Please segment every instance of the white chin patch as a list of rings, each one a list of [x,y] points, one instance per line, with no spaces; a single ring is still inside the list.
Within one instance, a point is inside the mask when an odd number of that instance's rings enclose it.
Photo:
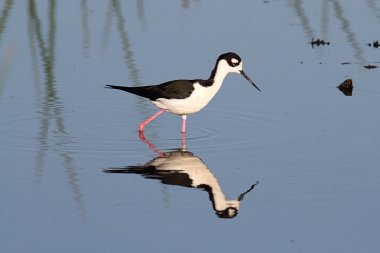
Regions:
[[[233,58],[231,60],[232,63],[237,64],[239,61],[237,59]]]

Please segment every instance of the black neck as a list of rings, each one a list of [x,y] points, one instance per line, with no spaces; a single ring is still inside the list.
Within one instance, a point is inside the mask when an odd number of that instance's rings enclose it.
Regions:
[[[215,76],[216,75],[217,67],[218,62],[217,62],[214,68],[211,73],[210,77],[206,80],[199,80],[200,85],[202,85],[204,87],[208,87],[213,85]]]

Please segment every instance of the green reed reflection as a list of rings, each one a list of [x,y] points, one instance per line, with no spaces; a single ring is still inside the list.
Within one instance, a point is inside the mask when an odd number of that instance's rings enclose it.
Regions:
[[[4,30],[6,26],[7,20],[8,20],[9,14],[13,6],[13,0],[7,0],[4,5],[1,12],[0,17],[0,43],[1,41],[2,35]]]
[[[114,13],[117,20],[117,28],[121,37],[122,42],[125,61],[127,65],[130,72],[130,75],[134,85],[138,86],[142,84],[141,83],[138,76],[138,70],[136,67],[134,59],[133,52],[131,49],[131,45],[130,43],[128,34],[125,27],[125,19],[122,14],[121,9],[120,1],[118,0],[112,0],[112,4]]]
[[[378,0],[377,2],[374,0],[367,0],[366,2],[367,4],[369,9],[373,11],[378,23],[380,23],[380,8],[378,5],[377,7]]]
[[[68,183],[73,193],[73,198],[83,218],[85,214],[85,209],[76,167],[70,152],[64,147],[68,144],[72,142],[72,138],[68,133],[65,128],[63,109],[63,105],[59,98],[56,86],[55,73],[55,56],[56,34],[57,27],[56,22],[56,1],[52,0],[48,1],[47,38],[44,39],[42,28],[42,23],[37,11],[38,9],[35,0],[30,0],[28,7],[29,21],[29,34],[32,62],[34,74],[39,77],[38,56],[39,54],[43,72],[43,85],[38,82],[39,78],[35,77],[38,94],[37,99],[38,105],[41,109],[40,116],[40,124],[38,137],[39,141],[39,148],[36,157],[36,171],[37,181],[40,181],[45,167],[44,162],[47,156],[47,152],[50,148],[49,139],[55,140],[54,147],[58,152],[63,161],[64,166],[67,176]],[[40,94],[44,94],[41,102],[40,100]],[[54,135],[48,135],[52,129]]]
[[[321,33],[325,40],[329,34],[329,29],[330,7],[334,11],[335,17],[341,25],[341,30],[345,35],[349,44],[353,50],[353,55],[360,65],[364,65],[368,62],[364,55],[364,50],[357,38],[351,27],[349,18],[346,17],[342,7],[341,1],[335,0],[325,0],[322,2],[321,21]],[[315,30],[311,24],[307,15],[303,7],[303,0],[291,0],[291,5],[295,11],[296,14],[299,18],[304,31],[308,39],[317,38]],[[367,4],[370,8],[374,6],[374,2],[368,0]]]
[[[329,31],[329,0],[323,0],[322,4],[321,21],[321,30],[322,36],[324,39],[328,39]]]
[[[340,21],[342,30],[345,34],[348,41],[353,49],[354,53],[354,57],[358,60],[361,65],[365,65],[367,61],[364,57],[363,53],[364,51],[357,39],[355,33],[352,31],[349,19],[344,16],[344,13],[340,2],[335,0],[331,0],[335,14],[336,18]]]
[[[10,68],[15,51],[13,47],[14,46],[7,46],[4,55],[1,55],[0,62],[0,99],[6,82],[6,81]],[[0,46],[3,35],[4,30],[6,26],[8,20],[9,14],[13,6],[13,0],[7,0],[4,4],[4,5],[1,11],[0,18]]]
[[[89,16],[88,13],[89,12],[88,9],[87,0],[81,0],[81,19],[83,34],[83,44],[84,54],[87,59],[90,55],[90,31],[88,21]]]
[[[12,62],[14,58],[15,54],[15,48],[12,46],[7,46],[6,50],[5,48],[5,52],[0,58],[0,98],[1,98],[5,85],[9,72],[11,68]]]
[[[137,16],[139,19],[142,25],[143,30],[146,30],[147,24],[146,17],[145,19],[145,14],[144,1],[142,0],[138,0],[136,4],[137,4]]]
[[[315,37],[315,33],[306,14],[304,9],[303,8],[303,1],[301,0],[293,0],[291,4],[294,9],[296,14],[300,19],[302,27],[304,30],[308,38],[313,38]]]

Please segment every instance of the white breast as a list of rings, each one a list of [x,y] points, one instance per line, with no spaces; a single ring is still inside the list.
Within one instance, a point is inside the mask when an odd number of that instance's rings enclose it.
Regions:
[[[166,99],[162,98],[152,101],[156,106],[160,108],[179,115],[185,115],[197,112],[206,106],[216,94],[219,90],[222,84],[224,79],[229,72],[237,72],[232,69],[225,60],[222,60],[218,63],[216,72],[213,80],[215,80],[211,86],[205,87],[198,83],[194,83],[194,89],[191,95],[184,99]],[[241,67],[242,62],[239,66]]]
[[[196,82],[194,85],[194,89],[191,95],[184,99],[170,99],[160,98],[155,101],[151,101],[159,108],[167,110],[175,114],[181,115],[185,115],[197,112],[206,106],[216,94],[220,88],[223,80],[218,82],[215,81],[214,84],[208,87],[205,87]]]

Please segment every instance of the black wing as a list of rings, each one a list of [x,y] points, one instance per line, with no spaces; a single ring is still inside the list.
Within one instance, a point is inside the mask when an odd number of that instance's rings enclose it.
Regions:
[[[190,96],[194,89],[194,82],[199,80],[175,80],[171,81],[157,85],[136,87],[130,87],[111,85],[105,85],[109,88],[122,90],[139,96],[147,98],[153,101],[157,100],[158,98],[175,99],[182,99],[186,98]]]

